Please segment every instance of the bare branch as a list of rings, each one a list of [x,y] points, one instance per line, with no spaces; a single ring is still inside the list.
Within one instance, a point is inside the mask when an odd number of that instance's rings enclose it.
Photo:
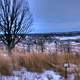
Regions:
[[[27,32],[28,32],[29,29],[31,25],[33,20],[32,21],[32,16],[29,10],[28,1],[26,5],[22,3],[26,3],[22,1],[24,0],[0,0],[0,30],[3,34],[3,37],[1,39],[6,46],[8,46],[8,48],[12,49],[15,45],[16,44],[23,39],[23,35],[19,35],[17,34],[21,34]]]

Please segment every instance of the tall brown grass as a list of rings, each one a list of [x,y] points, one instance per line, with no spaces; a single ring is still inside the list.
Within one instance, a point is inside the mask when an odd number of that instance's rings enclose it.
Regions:
[[[12,67],[12,65],[11,58],[6,55],[2,54],[0,54],[0,74],[3,75],[11,75]]]
[[[29,53],[25,54],[21,53],[23,54],[17,53],[15,52],[14,54],[13,52],[11,56],[7,56],[9,55],[4,56],[4,52],[3,54],[0,54],[0,74],[3,75],[10,75],[11,74],[13,69],[19,69],[23,67],[24,67],[28,70],[31,71],[40,72],[38,73],[42,72],[47,69],[51,69],[57,71],[62,75],[64,75],[65,71],[63,65],[67,60],[69,63],[76,64],[76,65],[80,64],[80,56],[78,53],[77,55],[73,54],[66,53],[62,54],[50,54],[42,53],[36,54],[38,53],[31,54]]]

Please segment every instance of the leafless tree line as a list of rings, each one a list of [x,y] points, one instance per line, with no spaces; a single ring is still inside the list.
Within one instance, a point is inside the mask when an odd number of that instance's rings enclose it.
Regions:
[[[51,44],[54,46],[49,47],[48,52],[51,53],[57,53],[55,54],[60,53],[72,53],[73,51],[71,50],[76,46],[73,46],[70,40],[60,40],[59,38],[53,37],[54,38],[50,37],[46,37],[42,36],[44,37],[30,37],[26,38],[26,40],[22,42],[23,46],[26,45],[27,45],[26,51],[28,52],[32,52],[33,51],[34,53],[34,46],[36,50],[36,51],[40,53],[41,52],[42,53],[46,52],[47,45],[46,44],[47,42],[49,46]],[[51,48],[54,50],[49,49]],[[75,54],[76,52],[77,51],[74,52]]]

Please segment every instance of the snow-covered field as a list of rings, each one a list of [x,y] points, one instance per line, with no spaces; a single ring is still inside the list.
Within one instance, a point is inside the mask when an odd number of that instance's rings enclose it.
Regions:
[[[64,80],[64,77],[61,76],[57,73],[51,70],[47,70],[42,73],[30,72],[29,72],[24,68],[19,71],[13,71],[13,76],[6,76],[8,77],[4,76],[2,76],[1,75],[0,80]],[[72,74],[73,75],[69,75],[67,80],[74,80],[74,75]]]
[[[30,72],[25,69],[24,67],[24,68],[18,71],[13,71],[13,75],[12,76],[0,76],[0,80],[65,80],[63,76],[59,75],[60,74],[51,70],[45,70],[43,73]],[[80,51],[80,46],[75,46],[75,45],[80,45],[80,43],[73,42],[71,44],[72,45],[72,51],[76,51],[76,52],[79,52]],[[55,46],[54,46],[55,44],[49,44],[49,45],[47,45],[47,49],[49,49],[50,50],[51,49],[51,51],[54,51],[55,50]],[[77,37],[68,37],[68,38],[65,37],[64,38],[60,38],[60,40],[66,40],[66,39],[77,39],[77,38],[80,38],[80,36],[77,36]],[[68,77],[67,80],[75,80],[74,74],[68,75]],[[68,70],[72,72],[74,70],[74,68],[71,68],[76,66],[71,64],[72,67]],[[23,49],[23,45],[19,45],[18,47],[19,47],[19,50]],[[49,48],[49,47],[51,47]],[[73,45],[74,45],[74,46]],[[75,46],[75,47],[74,46]]]
[[[60,50],[59,47],[59,45],[62,45],[60,42],[61,41],[63,41],[63,45],[65,44],[68,44],[67,40],[74,40],[72,41],[69,42],[69,47],[70,45],[72,49],[71,50],[75,52],[75,51],[78,52],[80,51],[80,45],[79,47],[80,43],[80,42],[77,42],[73,41],[79,39],[80,39],[80,36],[76,36],[72,37],[57,37],[55,38],[57,39],[53,40],[53,42],[51,43],[47,43],[46,41],[45,46],[45,50],[43,51],[50,52],[55,52],[56,50],[55,51],[56,47],[58,47],[58,50]],[[16,45],[16,49],[19,48],[20,53],[23,49],[26,50],[27,48],[26,40],[25,42],[24,40],[25,44],[19,43],[20,44]],[[36,45],[33,45],[32,49],[34,49],[32,51],[36,52]],[[59,40],[58,41],[57,46],[54,46],[57,44],[54,43],[55,40]],[[37,48],[38,50],[38,47]]]

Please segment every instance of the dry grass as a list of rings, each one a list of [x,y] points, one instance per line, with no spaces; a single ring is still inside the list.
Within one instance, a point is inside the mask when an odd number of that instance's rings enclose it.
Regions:
[[[11,75],[12,67],[12,65],[11,58],[10,58],[6,55],[0,54],[0,74],[3,75]]]
[[[64,67],[63,66],[64,62],[68,61],[69,63],[76,64],[80,64],[80,56],[78,53],[77,55],[73,54],[67,54],[69,53],[63,54],[50,54],[42,53],[36,54],[38,53],[31,54],[29,53],[25,54],[21,54],[14,52],[16,53],[14,53],[10,56],[6,55],[8,56],[4,56],[3,54],[0,54],[0,73],[3,75],[10,75],[13,69],[21,69],[19,68],[24,67],[30,71],[41,72],[45,70],[46,69],[52,69],[56,71],[60,72],[61,75],[64,75],[65,71],[64,72]]]

